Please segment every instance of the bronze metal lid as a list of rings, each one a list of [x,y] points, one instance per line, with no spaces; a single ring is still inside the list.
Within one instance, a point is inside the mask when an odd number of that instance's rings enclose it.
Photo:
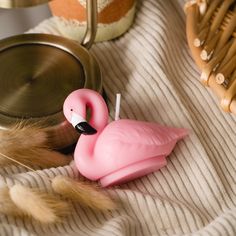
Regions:
[[[83,47],[76,42],[58,36],[43,34],[24,34],[22,35],[14,36],[0,41],[0,129],[6,129],[13,124],[23,119],[29,120],[33,122],[43,121],[52,137],[52,146],[55,148],[63,148],[68,146],[75,142],[78,136],[70,124],[66,121],[62,112],[63,103],[68,94],[77,89],[82,88],[89,88],[102,93],[102,85],[100,69],[94,57]]]
[[[49,2],[51,0],[1,0],[0,3],[0,8],[12,8],[29,7],[34,6],[45,3]]]

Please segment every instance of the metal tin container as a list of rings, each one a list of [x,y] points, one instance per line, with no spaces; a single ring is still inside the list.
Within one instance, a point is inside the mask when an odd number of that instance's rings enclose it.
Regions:
[[[50,146],[56,149],[62,149],[71,145],[78,140],[78,135],[73,128],[66,120],[63,114],[62,109],[63,103],[66,97],[73,91],[80,88],[87,88],[102,92],[102,84],[100,68],[95,58],[89,53],[88,48],[92,45],[96,32],[96,19],[95,15],[96,5],[93,0],[88,0],[88,4],[90,12],[88,22],[87,32],[81,45],[74,41],[58,36],[43,34],[23,34],[7,38],[0,41],[0,129],[7,129],[14,124],[23,120],[30,122],[42,124],[47,129],[50,139]]]

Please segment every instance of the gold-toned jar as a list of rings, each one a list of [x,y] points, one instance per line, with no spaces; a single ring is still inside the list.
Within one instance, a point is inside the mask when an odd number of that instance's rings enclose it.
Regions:
[[[0,41],[0,128],[5,129],[22,120],[26,120],[35,123],[39,122],[47,127],[48,132],[50,135],[50,143],[53,148],[60,149],[70,146],[78,139],[78,135],[64,117],[62,110],[63,103],[66,97],[73,91],[80,88],[89,88],[102,93],[102,84],[100,68],[95,58],[89,53],[88,49],[92,45],[96,32],[96,5],[94,0],[87,0],[90,13],[90,17],[88,20],[88,30],[81,45],[74,41],[58,36],[43,34],[23,34],[7,38]]]

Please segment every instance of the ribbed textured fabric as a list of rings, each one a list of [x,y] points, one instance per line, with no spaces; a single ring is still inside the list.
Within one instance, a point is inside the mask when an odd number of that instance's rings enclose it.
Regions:
[[[126,118],[156,122],[166,125],[190,128],[190,135],[178,144],[168,159],[168,165],[159,171],[127,184],[107,190],[116,199],[122,203],[120,209],[110,212],[102,213],[83,208],[78,203],[70,214],[63,222],[56,225],[43,225],[31,220],[22,220],[6,216],[1,216],[0,235],[51,235],[56,236],[75,235],[118,236],[183,235],[236,236],[236,144],[236,117],[230,114],[223,113],[218,106],[218,102],[212,93],[199,83],[199,72],[192,59],[186,42],[185,31],[185,16],[182,8],[184,1],[178,0],[138,0],[137,13],[134,24],[128,33],[116,40],[95,44],[91,50],[100,63],[112,118],[114,117],[115,93],[120,92],[122,96],[121,118]],[[9,167],[1,170],[1,182],[10,185],[16,182],[29,186],[33,186],[50,191],[50,185],[41,178],[39,172],[32,173],[16,167]],[[51,176],[61,174],[73,177],[78,175],[77,171],[70,166],[60,168],[43,170],[44,174]],[[38,27],[35,31],[59,34],[52,21],[48,20]]]

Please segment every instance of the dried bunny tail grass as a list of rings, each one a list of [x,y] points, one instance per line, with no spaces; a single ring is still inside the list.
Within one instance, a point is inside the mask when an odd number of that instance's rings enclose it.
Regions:
[[[69,213],[69,208],[70,208],[69,204],[54,197],[54,196],[35,190],[25,187],[21,185],[14,185],[14,186],[10,188],[10,192],[9,193],[12,200],[17,207],[28,216],[33,218],[36,220],[40,221],[42,223],[51,223],[60,222],[60,217],[61,217]]]
[[[28,164],[30,165],[30,161],[31,161],[31,165],[33,160],[33,163],[38,165],[39,166],[48,168],[62,166],[68,165],[72,160],[73,159],[72,156],[65,155],[59,152],[48,149],[42,148],[37,149],[33,150],[31,150],[35,152],[34,158],[32,161],[30,160]]]
[[[2,146],[13,146],[17,144],[22,146],[23,147],[27,147],[36,146],[45,147],[45,146],[47,142],[47,135],[45,127],[39,122],[37,123],[31,123],[24,121],[19,121],[19,122],[5,130],[0,130],[1,147]]]
[[[0,130],[0,151],[1,149],[0,158],[0,165],[5,165],[12,164],[12,161],[15,160],[19,163],[30,166],[37,166],[45,168],[55,167],[67,165],[72,159],[58,152],[52,150],[46,145],[47,141],[47,134],[45,128],[39,123],[34,124],[30,124],[25,122],[20,122],[8,130]]]
[[[44,168],[48,168],[62,166],[68,165],[72,159],[72,157],[71,156],[67,156],[55,151],[44,148],[34,147],[30,149],[23,148],[19,147],[14,147],[16,148],[2,150],[2,154],[0,151],[0,165],[7,165],[11,164],[15,162],[19,164],[23,164],[25,166],[35,166]]]
[[[117,208],[117,207],[113,200],[106,195],[106,194],[90,183],[81,182],[62,176],[56,176],[52,181],[52,186],[54,191],[59,194],[81,204],[88,207],[99,210],[112,210]]]
[[[18,208],[15,204],[10,197],[9,190],[9,189],[7,186],[5,187],[0,188],[0,213],[8,215],[15,216],[24,217],[25,215],[25,213]]]

